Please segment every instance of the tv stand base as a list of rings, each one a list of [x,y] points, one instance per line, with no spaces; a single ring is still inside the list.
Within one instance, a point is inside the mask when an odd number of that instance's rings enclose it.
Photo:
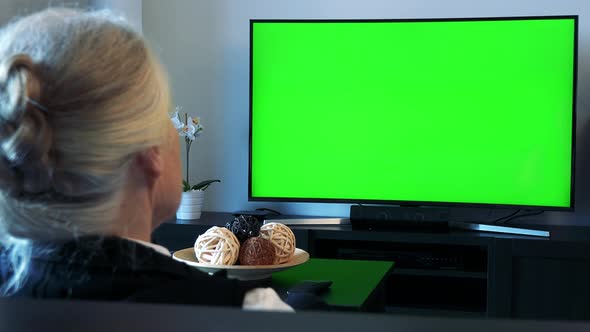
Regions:
[[[542,237],[550,237],[550,232],[548,231],[537,230],[522,228],[511,227],[501,226],[486,224],[473,223],[461,222],[450,222],[449,225],[451,228],[471,230],[480,231],[500,233],[519,235],[535,236]]]

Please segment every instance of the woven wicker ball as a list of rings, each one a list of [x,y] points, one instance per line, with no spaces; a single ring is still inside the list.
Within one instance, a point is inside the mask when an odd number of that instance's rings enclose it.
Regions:
[[[261,223],[256,217],[247,215],[239,215],[231,221],[227,223],[225,227],[231,231],[237,238],[241,244],[249,238],[258,236],[261,225]]]
[[[269,223],[263,225],[260,230],[260,236],[271,241],[271,242],[275,248],[276,257],[275,264],[280,264],[288,262],[294,255],[296,244],[295,237],[290,228],[280,223]]]
[[[219,265],[231,265],[235,264],[239,256],[239,249],[240,245],[238,240],[232,232],[225,228],[214,226],[209,229],[198,237],[194,246],[196,257],[199,263],[205,263]]]
[[[239,261],[241,265],[270,265],[274,264],[276,256],[275,249],[272,243],[267,239],[260,237],[252,237],[248,239],[241,245],[239,255]]]

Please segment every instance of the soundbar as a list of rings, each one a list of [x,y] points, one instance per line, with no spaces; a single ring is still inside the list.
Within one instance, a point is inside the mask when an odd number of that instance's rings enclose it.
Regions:
[[[354,228],[367,229],[377,228],[392,229],[402,228],[427,230],[434,231],[443,231],[448,230],[450,215],[449,209],[441,208],[394,207],[390,206],[375,206],[353,205],[350,208],[350,222]]]
[[[333,225],[350,225],[350,220],[347,218],[324,218],[306,217],[294,218],[290,217],[286,218],[278,218],[274,217],[264,220],[264,224],[274,222],[295,226],[300,225],[316,226]]]

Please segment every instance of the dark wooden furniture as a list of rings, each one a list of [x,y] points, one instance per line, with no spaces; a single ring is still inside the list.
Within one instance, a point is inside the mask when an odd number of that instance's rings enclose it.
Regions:
[[[557,331],[563,332],[590,330],[590,324],[586,322],[510,321],[506,320],[409,317],[378,314],[357,314],[322,312],[279,313],[267,312],[249,312],[231,308],[152,304],[76,301],[18,299],[0,298],[0,331],[73,331],[102,332],[106,331],[121,332],[137,331],[148,332],[198,331],[202,332],[269,331],[275,332],[332,331],[346,332],[371,331],[411,331],[415,332],[428,331],[476,331],[480,332],[497,331],[540,332]]]
[[[394,271],[386,282],[386,301],[388,311],[398,313],[505,318],[546,319],[590,319],[590,307],[587,303],[590,298],[590,228],[569,226],[551,226],[535,225],[534,228],[552,231],[551,239],[456,230],[434,233],[422,231],[368,230],[356,230],[349,226],[292,226],[297,239],[297,246],[308,251],[313,258],[330,258],[392,261],[396,263]],[[192,246],[197,236],[213,225],[222,225],[232,217],[230,213],[204,213],[200,220],[190,221],[175,220],[160,226],[153,234],[154,241],[173,250]]]

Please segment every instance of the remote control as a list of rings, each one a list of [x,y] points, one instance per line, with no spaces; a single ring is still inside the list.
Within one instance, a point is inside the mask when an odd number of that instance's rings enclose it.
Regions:
[[[302,293],[319,294],[329,289],[332,284],[332,281],[323,280],[317,281],[306,280],[299,283],[294,286],[287,291],[287,294]]]

